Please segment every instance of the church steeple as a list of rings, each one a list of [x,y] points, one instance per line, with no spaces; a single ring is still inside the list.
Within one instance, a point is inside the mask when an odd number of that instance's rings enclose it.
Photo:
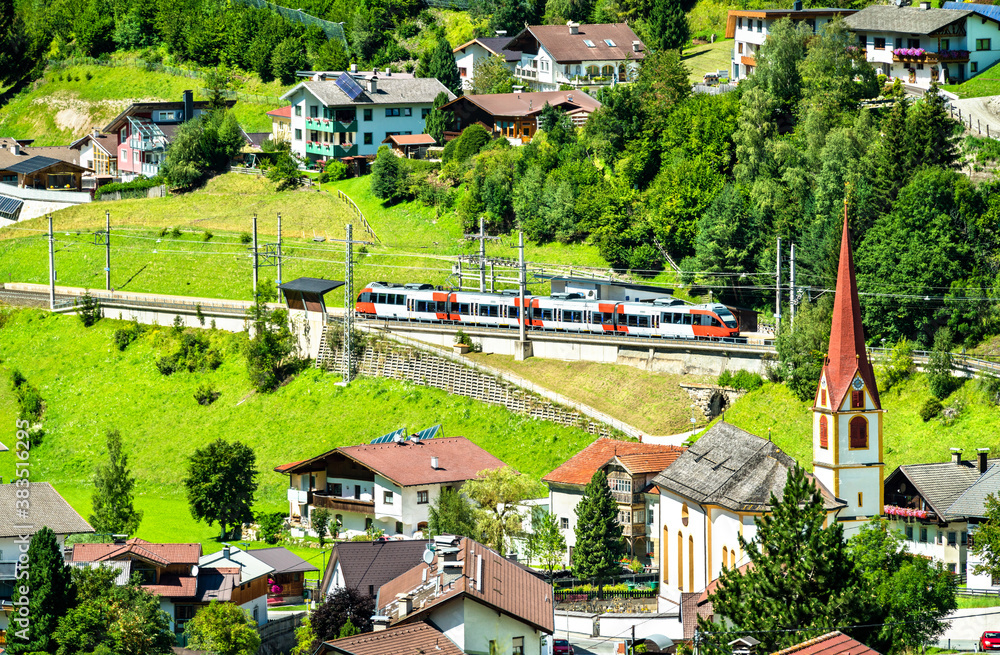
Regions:
[[[824,367],[824,374],[834,408],[840,406],[849,392],[854,379],[859,375],[876,408],[880,410],[880,402],[872,368],[867,355],[859,301],[847,215],[847,207],[845,201],[844,221],[831,332],[828,353]]]

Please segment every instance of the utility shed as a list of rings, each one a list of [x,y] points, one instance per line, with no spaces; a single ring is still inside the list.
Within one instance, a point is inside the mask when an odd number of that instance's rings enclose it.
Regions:
[[[551,293],[578,293],[587,299],[596,300],[635,301],[669,297],[673,295],[673,289],[611,280],[582,277],[574,277],[535,275],[536,279],[551,281]]]
[[[285,299],[286,305],[289,309],[296,309],[326,313],[324,298],[325,294],[344,285],[344,282],[308,277],[301,277],[286,283],[279,285]]]

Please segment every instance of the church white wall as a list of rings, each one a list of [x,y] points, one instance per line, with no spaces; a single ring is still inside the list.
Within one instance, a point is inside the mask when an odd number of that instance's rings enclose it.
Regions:
[[[660,595],[672,602],[679,602],[681,592],[702,591],[707,584],[707,558],[708,518],[704,508],[661,488],[659,520],[657,527],[660,543]],[[684,511],[687,507],[687,521],[685,526]]]

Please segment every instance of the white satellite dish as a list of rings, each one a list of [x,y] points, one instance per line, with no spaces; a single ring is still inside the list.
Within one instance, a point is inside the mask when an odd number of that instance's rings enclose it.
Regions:
[[[425,549],[423,556],[423,560],[427,565],[431,565],[433,561],[435,556],[434,552],[429,549]]]

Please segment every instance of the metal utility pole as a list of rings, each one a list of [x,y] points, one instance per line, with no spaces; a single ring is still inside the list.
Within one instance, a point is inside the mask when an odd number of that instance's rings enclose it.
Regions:
[[[520,316],[519,327],[519,339],[522,344],[526,340],[525,327],[525,322],[527,319],[527,314],[525,306],[525,298],[526,274],[524,252],[524,238],[523,231],[519,229],[519,267],[518,271],[519,289],[519,312]]]
[[[796,292],[795,269],[795,244],[792,242],[790,249],[790,274],[789,278],[790,290],[790,326],[794,328],[794,323],[796,311]]]
[[[106,272],[106,290],[111,291],[111,257],[110,234],[110,212],[106,210],[106,230],[105,234],[106,264],[105,270]]]
[[[253,223],[253,291],[253,295],[255,302],[257,298],[258,280],[258,246],[257,223],[257,216],[255,212],[252,219]]]
[[[776,305],[775,316],[776,320],[775,333],[777,334],[781,328],[781,238],[777,237],[777,256],[776,279]]]
[[[352,337],[354,317],[353,266],[353,255],[352,224],[346,224],[345,275],[344,340],[344,368],[343,381],[346,385],[351,381],[353,369]]]
[[[277,216],[277,285],[282,285],[282,265],[281,242],[281,213],[278,211]]]
[[[479,288],[480,292],[485,292],[486,288],[486,255],[485,244],[487,240],[498,240],[500,237],[492,237],[486,236],[485,229],[485,219],[481,217],[479,220],[479,230],[478,234],[467,234],[463,236],[468,239],[474,239],[479,241]],[[461,289],[461,278],[458,285]]]
[[[56,277],[54,253],[54,243],[53,224],[52,215],[47,215],[48,227],[49,263],[49,277],[50,287],[49,292],[50,310],[54,311],[55,307],[55,285]]]

